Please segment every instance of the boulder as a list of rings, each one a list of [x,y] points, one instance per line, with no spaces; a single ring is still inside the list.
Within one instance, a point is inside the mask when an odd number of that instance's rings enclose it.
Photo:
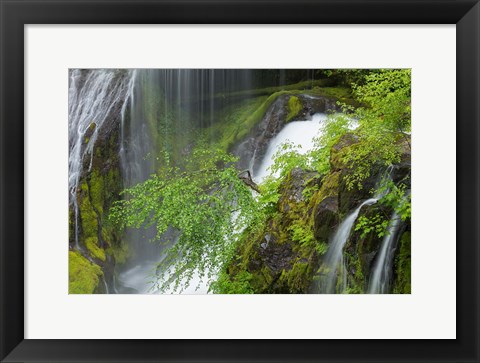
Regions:
[[[322,241],[327,242],[332,233],[339,222],[338,205],[338,198],[334,197],[327,197],[320,203],[316,207],[314,211],[314,228],[313,230],[315,238]]]
[[[285,182],[281,186],[279,191],[281,195],[278,206],[280,212],[288,212],[291,208],[291,204],[297,204],[305,200],[303,192],[308,187],[312,187],[316,184],[320,183],[319,174],[313,171],[308,171],[298,168],[294,168],[287,177]]]

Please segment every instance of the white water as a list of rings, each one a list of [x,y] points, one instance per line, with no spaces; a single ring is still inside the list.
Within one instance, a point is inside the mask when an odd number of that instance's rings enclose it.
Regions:
[[[347,241],[353,226],[362,207],[366,205],[371,205],[377,202],[377,198],[372,198],[365,201],[350,214],[345,219],[339,226],[330,242],[330,245],[327,253],[323,261],[324,276],[321,276],[320,281],[320,292],[328,294],[339,293],[345,292],[347,285],[347,275],[345,272],[346,268],[343,256],[343,249]],[[339,279],[341,279],[341,284],[340,288],[337,288]]]
[[[393,268],[393,261],[395,250],[395,244],[398,231],[401,225],[401,219],[395,211],[387,229],[387,233],[383,238],[380,250],[374,264],[368,289],[368,294],[384,294],[389,293],[391,276]]]
[[[291,142],[295,145],[299,145],[298,152],[304,154],[313,149],[314,143],[314,138],[319,136],[322,127],[322,123],[326,120],[327,115],[323,113],[318,113],[313,115],[311,120],[289,122],[270,142],[268,148],[257,172],[255,173],[254,178],[255,182],[260,183],[270,174],[269,168],[273,165],[274,157],[277,152],[281,150],[281,145],[288,141]]]

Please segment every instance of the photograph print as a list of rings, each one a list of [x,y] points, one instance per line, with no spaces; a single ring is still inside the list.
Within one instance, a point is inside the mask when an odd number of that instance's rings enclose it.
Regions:
[[[68,96],[69,294],[411,294],[411,69],[68,69]]]

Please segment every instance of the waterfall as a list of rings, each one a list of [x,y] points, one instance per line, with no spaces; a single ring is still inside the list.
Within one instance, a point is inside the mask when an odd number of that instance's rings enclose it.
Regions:
[[[391,277],[393,269],[393,262],[397,238],[401,223],[401,217],[395,212],[394,212],[388,226],[386,234],[383,239],[372,271],[368,289],[368,293],[373,294],[384,294],[389,293],[391,282]]]
[[[313,115],[311,120],[299,121],[293,121],[284,126],[282,130],[270,141],[264,157],[257,171],[254,169],[254,179],[257,183],[261,183],[265,177],[269,175],[269,168],[274,164],[274,157],[277,152],[281,150],[282,145],[286,142],[290,142],[300,147],[296,150],[303,155],[314,148],[314,138],[318,136],[322,126],[323,120],[324,122],[328,116],[324,113],[317,113]]]
[[[69,131],[69,177],[68,181],[69,193],[69,202],[73,207],[75,218],[75,249],[81,250],[79,242],[79,210],[77,196],[79,182],[85,167],[90,171],[93,155],[93,148],[100,132],[111,115],[122,107],[128,88],[128,73],[124,71],[111,69],[87,70],[74,69],[69,71],[68,113]]]
[[[347,285],[347,280],[346,267],[343,255],[343,249],[347,241],[353,226],[362,207],[366,205],[371,205],[377,202],[377,198],[372,198],[365,201],[350,214],[345,219],[339,226],[330,242],[330,245],[328,251],[323,260],[324,275],[320,279],[320,293],[332,294],[338,292],[342,293],[345,292]],[[341,284],[341,288],[337,290],[337,285],[340,278]]]

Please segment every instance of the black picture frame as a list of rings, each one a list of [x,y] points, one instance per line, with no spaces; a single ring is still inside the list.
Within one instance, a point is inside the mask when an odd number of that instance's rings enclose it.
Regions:
[[[347,0],[337,1],[280,0],[274,1],[157,0],[125,1],[115,0],[81,1],[55,0],[42,1],[30,0],[0,0],[1,29],[0,170],[0,256],[1,260],[0,323],[0,358],[2,362],[139,362],[308,362],[479,362],[479,204],[480,38],[480,5],[477,0],[403,1],[374,0],[364,1]],[[456,222],[457,250],[457,339],[453,340],[30,340],[24,339],[24,177],[24,55],[24,25],[29,24],[72,24],[144,24],[175,23],[316,24],[456,24],[457,98],[456,138],[457,218]]]

